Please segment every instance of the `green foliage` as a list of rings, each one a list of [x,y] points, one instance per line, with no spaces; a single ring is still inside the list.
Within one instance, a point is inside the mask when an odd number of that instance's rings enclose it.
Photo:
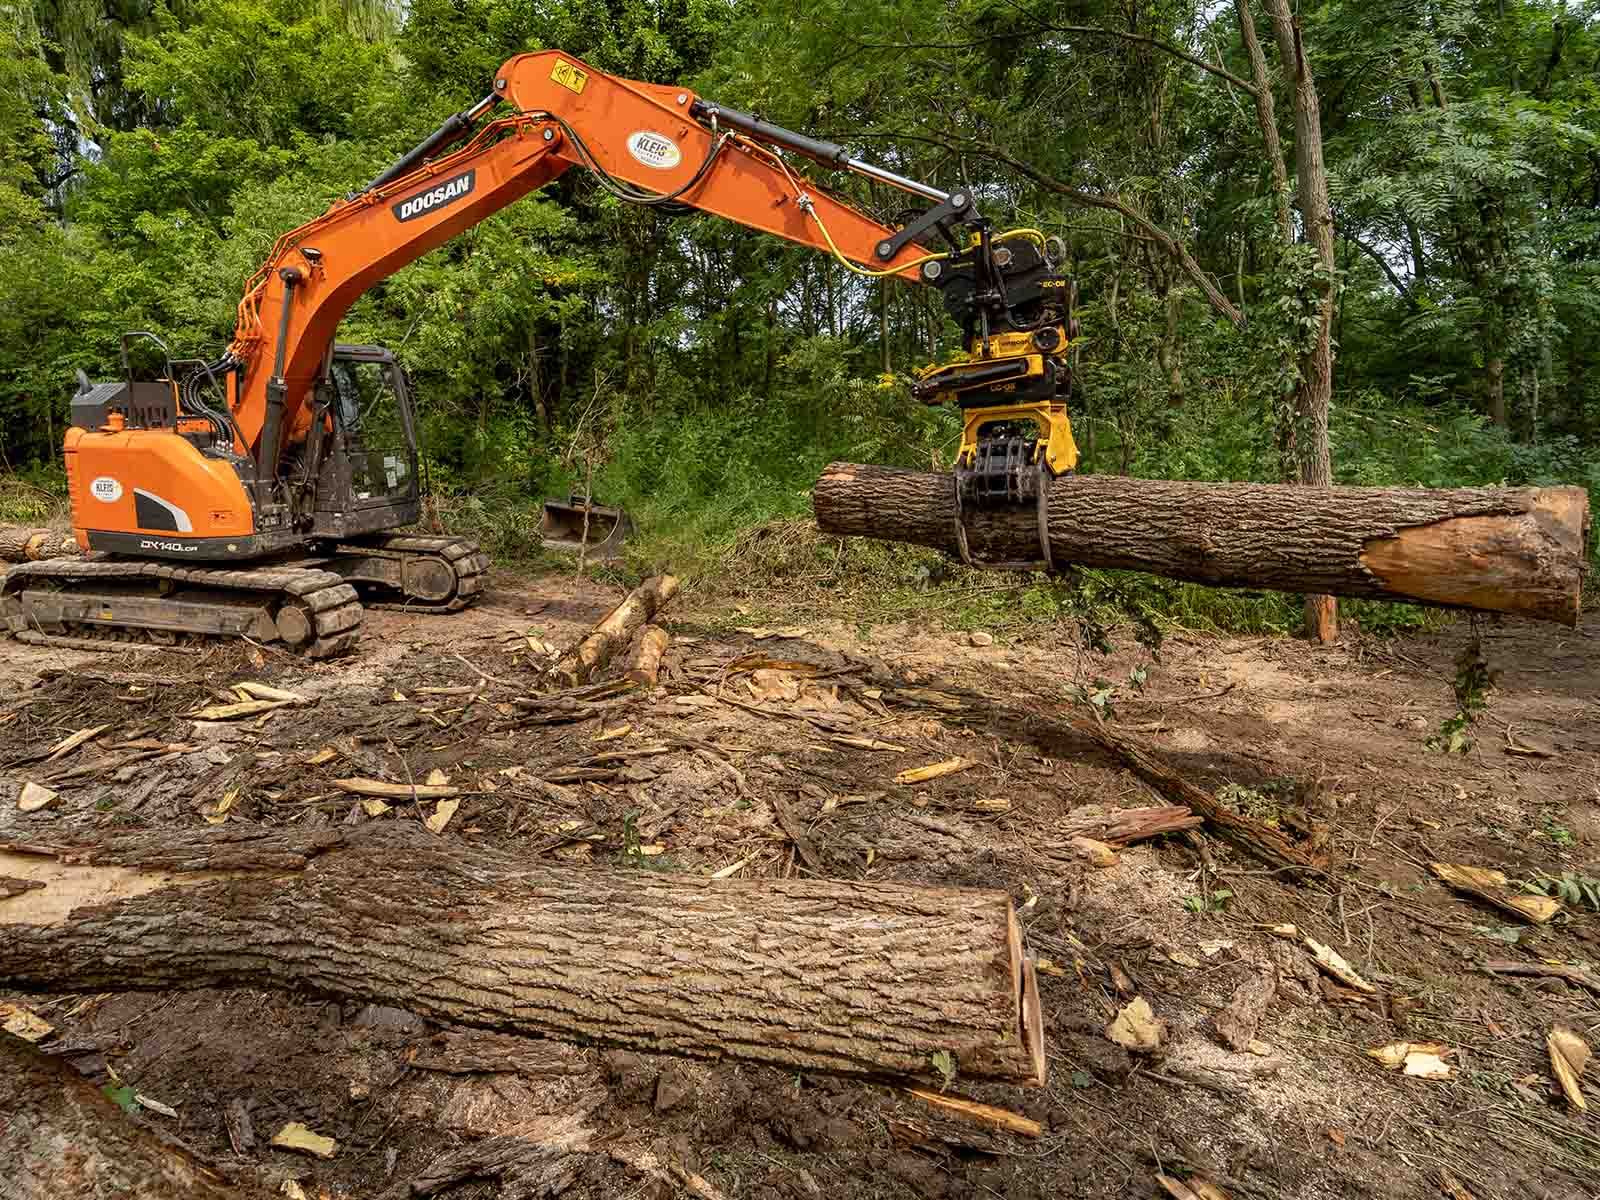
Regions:
[[[1206,481],[1282,478],[1292,395],[1324,294],[1335,288],[1336,389],[1329,423],[1336,482],[1368,485],[1581,484],[1600,506],[1600,39],[1593,7],[1408,0],[1376,9],[1346,0],[1299,9],[1321,93],[1337,238],[1335,277],[1281,233],[1253,106],[1214,76],[1153,46],[1151,38],[1248,77],[1231,7],[981,0],[932,7],[907,0],[816,0],[802,22],[773,0],[558,0],[539,6],[500,0],[128,0],[113,6],[54,0],[15,8],[0,30],[0,467],[23,472],[57,462],[73,371],[113,375],[120,332],[150,328],[185,355],[213,355],[230,337],[240,290],[279,235],[361,186],[444,119],[486,94],[502,61],[554,45],[627,77],[675,84],[843,142],[852,153],[946,188],[970,185],[997,224],[1034,226],[1063,239],[1081,297],[1071,411],[1086,470]],[[413,377],[437,521],[481,536],[500,557],[536,554],[539,501],[575,488],[628,507],[640,525],[635,561],[715,571],[752,563],[797,587],[859,587],[870,611],[936,605],[954,625],[1073,620],[1100,650],[1110,621],[1130,619],[1152,646],[1166,628],[1285,633],[1301,621],[1295,597],[1180,585],[1104,570],[998,589],[915,548],[850,546],[797,534],[817,472],[834,458],[948,468],[960,433],[955,414],[910,403],[905,384],[916,366],[956,351],[960,335],[926,290],[852,277],[822,255],[710,217],[622,205],[577,170],[384,280],[353,306],[340,336],[393,347]],[[1345,620],[1380,635],[1439,623],[1428,609],[1352,601]],[[905,219],[904,195],[804,164],[836,192],[885,220]],[[1247,319],[1227,321],[1151,229],[1176,240]],[[0,492],[6,512],[34,512],[37,496]],[[1279,87],[1280,132],[1292,144],[1293,111]],[[1451,739],[1464,746],[1472,708],[1464,701]]]
[[[941,1079],[941,1091],[946,1090],[955,1080],[958,1069],[957,1059],[949,1050],[940,1050],[933,1053],[930,1057],[930,1064],[939,1075]]]
[[[1584,908],[1600,913],[1600,878],[1568,870],[1562,873],[1559,877],[1543,875],[1522,884],[1526,891],[1556,898],[1571,906]]]

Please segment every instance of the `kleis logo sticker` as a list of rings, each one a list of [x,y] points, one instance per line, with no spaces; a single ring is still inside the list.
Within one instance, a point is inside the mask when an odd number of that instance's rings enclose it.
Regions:
[[[123,487],[117,479],[107,476],[96,477],[91,483],[90,488],[91,495],[98,500],[108,503],[113,503],[121,499],[123,495]]]
[[[470,169],[393,205],[392,210],[396,218],[402,222],[412,220],[449,205],[472,192],[475,186],[475,169]]]
[[[662,134],[651,131],[637,131],[629,136],[626,143],[628,151],[633,158],[643,165],[660,170],[669,170],[679,166],[682,157],[678,145],[671,139]]]

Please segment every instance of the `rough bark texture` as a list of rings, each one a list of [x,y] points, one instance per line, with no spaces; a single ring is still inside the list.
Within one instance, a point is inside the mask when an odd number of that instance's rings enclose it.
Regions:
[[[639,629],[648,622],[677,594],[678,580],[671,575],[650,577],[631,592],[595,626],[585,638],[562,657],[553,674],[568,688],[590,682],[616,654],[628,646]]]
[[[248,986],[290,988],[402,1006],[442,1022],[698,1057],[719,1057],[860,1076],[934,1079],[933,1055],[949,1051],[964,1077],[1042,1084],[1045,1065],[1035,992],[1009,899],[1004,892],[818,880],[712,880],[634,871],[574,870],[410,834],[356,830],[300,839],[231,828],[225,838],[157,832],[62,852],[48,861],[0,846],[0,872],[22,878],[52,869],[73,875],[6,902],[0,920],[0,985],[27,990],[80,991]],[[78,906],[69,919],[49,898],[56,887],[73,887]],[[92,886],[104,876],[116,901],[97,905]],[[200,878],[174,878],[174,868],[201,872]]]
[[[35,1050],[25,1042],[0,1031],[0,1200],[265,1200],[267,1192],[234,1188],[186,1151],[135,1123],[102,1093],[66,1065]]]
[[[654,687],[657,683],[663,656],[670,643],[670,636],[667,631],[659,626],[651,624],[643,628],[625,666],[623,677],[641,686]]]
[[[15,563],[61,557],[78,557],[80,550],[70,533],[62,534],[43,529],[8,526],[0,526],[0,562]]]
[[[1589,515],[1587,495],[1581,488],[1497,489],[1300,488],[1288,485],[1220,484],[1144,480],[1110,476],[1067,476],[1052,482],[1048,506],[1051,550],[1055,563],[1139,570],[1204,584],[1403,600],[1525,615],[1573,625],[1578,618]],[[820,478],[812,494],[816,517],[823,532],[909,542],[956,554],[953,476],[836,462]],[[975,557],[988,562],[1039,558],[1035,513],[1031,509],[968,514],[969,543]]]
[[[1295,147],[1298,196],[1307,241],[1315,247],[1320,265],[1326,276],[1315,342],[1303,357],[1287,443],[1299,483],[1323,489],[1332,483],[1329,424],[1334,358],[1331,333],[1335,294],[1334,230],[1320,121],[1320,102],[1298,22],[1287,0],[1267,0],[1284,74],[1293,87],[1292,100],[1296,126]],[[1331,595],[1307,595],[1305,605],[1306,634],[1315,642],[1328,643],[1337,637],[1337,607]]]

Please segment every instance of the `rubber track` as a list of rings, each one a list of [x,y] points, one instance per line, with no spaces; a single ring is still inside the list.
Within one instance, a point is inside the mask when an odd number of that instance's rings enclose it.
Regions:
[[[312,641],[295,652],[311,658],[328,658],[351,649],[359,639],[362,607],[354,589],[335,573],[313,568],[279,567],[237,570],[168,563],[88,559],[76,560],[57,559],[13,565],[7,572],[0,590],[5,596],[22,591],[30,580],[77,582],[141,579],[163,580],[215,590],[283,593],[308,607],[317,634]],[[100,639],[48,634],[40,630],[26,630],[25,642],[64,645],[76,648],[115,649],[130,644],[143,646],[153,644],[136,637]]]
[[[356,554],[375,551],[415,557],[435,555],[443,559],[453,570],[456,582],[455,593],[449,601],[437,604],[404,601],[368,602],[365,607],[372,609],[431,614],[453,613],[469,607],[480,599],[485,586],[490,561],[475,541],[461,537],[443,536],[434,537],[405,534],[392,534],[358,542],[339,543],[335,552]]]

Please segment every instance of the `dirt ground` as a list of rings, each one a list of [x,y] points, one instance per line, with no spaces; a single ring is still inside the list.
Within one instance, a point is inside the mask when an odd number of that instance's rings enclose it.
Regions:
[[[952,1083],[952,1089],[1038,1119],[1037,1139],[943,1120],[920,1101],[886,1086],[439,1029],[401,1010],[241,990],[70,996],[3,995],[54,1026],[41,1044],[101,1084],[123,1083],[177,1113],[137,1112],[238,1177],[297,1182],[308,1197],[535,1195],[475,1151],[512,1127],[583,1133],[582,1167],[559,1190],[568,1197],[1150,1197],[1164,1194],[1155,1176],[1208,1181],[1228,1196],[1600,1198],[1600,1074],[1587,1070],[1588,1112],[1574,1111],[1553,1086],[1545,1035],[1558,1023],[1600,1046],[1600,992],[1555,977],[1490,975],[1485,960],[1600,968],[1600,915],[1571,903],[1548,925],[1527,924],[1441,886],[1425,866],[1438,861],[1498,868],[1515,881],[1600,874],[1600,619],[1575,632],[1514,622],[1484,627],[1485,652],[1501,678],[1469,752],[1450,755],[1425,744],[1455,709],[1449,681],[1470,629],[1314,649],[1291,639],[1170,636],[1154,663],[1127,642],[1109,661],[1062,650],[1063,629],[977,646],[967,633],[825,620],[762,630],[736,610],[679,603],[662,688],[623,695],[597,720],[519,730],[514,700],[541,690],[539,642],[569,645],[618,595],[592,582],[500,575],[485,605],[452,618],[370,613],[360,653],[326,665],[241,646],[182,653],[83,654],[0,643],[0,841],[65,842],[89,829],[240,820],[274,824],[422,820],[433,806],[400,804],[374,818],[329,782],[354,773],[403,782],[439,769],[472,791],[440,836],[612,869],[798,874],[1007,888],[1040,968],[1051,1078],[1042,1091]],[[1113,723],[1165,766],[1326,856],[1327,879],[1299,884],[1202,832],[1124,847],[1113,866],[1091,866],[1068,848],[1061,824],[1091,806],[1130,807],[1163,801],[1068,723],[1088,711],[1067,690],[1092,676],[1121,681],[1143,663],[1147,682],[1118,688]],[[189,714],[241,679],[296,689],[316,702],[240,722],[194,721]],[[1249,1049],[1226,1049],[1215,1023],[1238,989],[1277,983]],[[1106,1037],[1107,1022],[1136,994],[1168,1028],[1157,1053],[1133,1055]],[[1365,1052],[1395,1041],[1443,1044],[1447,1078],[1390,1071]],[[1372,985],[1371,994],[1333,983],[1278,927],[1287,923],[1337,951]],[[290,1120],[338,1140],[325,1163],[266,1144]],[[975,765],[921,786],[896,785],[896,771],[962,755]],[[669,748],[606,770],[587,766],[603,734],[609,746]],[[59,804],[24,814],[15,802],[27,779],[58,789]],[[25,761],[76,730],[109,727],[55,762]],[[774,795],[805,822],[805,854],[777,823]]]

